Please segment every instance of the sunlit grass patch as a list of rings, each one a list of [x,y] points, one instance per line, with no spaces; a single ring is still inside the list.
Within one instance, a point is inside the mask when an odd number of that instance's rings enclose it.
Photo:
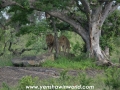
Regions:
[[[43,63],[42,62],[42,67],[53,67],[57,68],[70,69],[85,69],[89,68],[98,67],[94,65],[96,64],[90,59],[82,60],[77,60],[77,61],[74,59],[70,59],[63,57],[60,58],[54,61],[49,60]]]

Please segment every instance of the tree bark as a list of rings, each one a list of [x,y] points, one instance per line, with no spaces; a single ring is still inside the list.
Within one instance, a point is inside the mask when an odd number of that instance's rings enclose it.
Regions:
[[[104,65],[102,64],[107,65],[108,65],[108,66],[113,64],[109,61],[109,59],[102,49],[101,49],[99,40],[101,35],[101,31],[98,24],[96,23],[92,23],[91,26],[90,42],[88,42],[88,44],[90,47],[91,48],[88,47],[88,50],[90,50],[90,53],[91,57],[95,57],[97,61],[98,66],[99,65]]]

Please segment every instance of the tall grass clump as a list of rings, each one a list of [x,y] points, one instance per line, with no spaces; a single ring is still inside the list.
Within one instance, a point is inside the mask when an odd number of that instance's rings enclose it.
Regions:
[[[24,76],[24,77],[20,79],[18,87],[18,90],[29,90],[25,87],[28,86],[35,86],[39,80],[38,81],[38,77],[34,77],[34,78],[31,76]],[[33,90],[33,89],[32,88],[32,90]]]
[[[84,73],[80,73],[82,74],[79,74],[79,80],[81,85],[85,86],[90,85],[90,84],[93,80]]]
[[[104,81],[105,85],[110,89],[108,90],[120,90],[120,69],[118,68],[109,68],[105,70],[105,76],[106,76]]]
[[[4,82],[3,81],[2,86],[0,89],[1,90],[11,90],[11,88]]]

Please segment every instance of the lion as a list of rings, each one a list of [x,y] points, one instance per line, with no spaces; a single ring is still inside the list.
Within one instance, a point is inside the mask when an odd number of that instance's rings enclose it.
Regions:
[[[67,37],[63,35],[59,37],[58,42],[58,46],[59,52],[63,50],[64,54],[67,52],[69,53],[70,49],[70,43]],[[52,53],[53,49],[55,49],[55,40],[53,35],[51,34],[47,34],[46,37],[46,38],[47,47],[50,53],[51,51]]]
[[[69,54],[70,47],[70,43],[67,37],[63,35],[59,37],[59,53],[61,51],[61,47],[64,52],[64,55],[67,51]]]
[[[48,47],[49,52],[52,52],[54,47],[54,36],[51,34],[47,34],[46,37],[47,49]]]

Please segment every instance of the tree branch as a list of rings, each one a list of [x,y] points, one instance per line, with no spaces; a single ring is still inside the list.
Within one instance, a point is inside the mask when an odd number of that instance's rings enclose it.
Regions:
[[[86,0],[80,0],[84,7],[86,14],[88,14],[86,13],[90,14],[90,6],[88,1]]]
[[[119,5],[120,7],[120,3],[119,3],[115,5],[114,5],[110,11],[109,14],[111,13],[118,8]]]
[[[20,55],[26,51],[30,51],[35,49],[29,48],[30,49],[23,48],[22,50],[14,49],[10,48],[12,47],[12,42],[10,42],[8,50],[11,52],[12,52],[13,55]]]
[[[102,26],[110,11],[112,7],[113,3],[113,1],[109,2],[103,7],[105,7],[103,11],[102,11],[100,24]]]
[[[83,35],[87,34],[87,33],[83,27],[76,21],[70,18],[63,13],[59,11],[49,11],[51,12],[46,12],[49,14],[54,17],[56,17],[63,21],[67,22],[68,23],[74,27],[77,27],[73,30],[77,30],[74,32],[78,32],[79,29],[79,34],[80,32],[82,36]]]
[[[23,6],[16,2],[12,0],[1,0],[0,3],[0,8],[4,8],[8,6],[11,6],[16,5],[21,7],[24,8]]]
[[[88,20],[88,22],[91,21],[91,16],[90,18],[91,14],[91,11],[89,2],[86,0],[80,0],[84,8],[85,13],[86,11],[86,16]]]
[[[4,41],[4,46],[3,51],[4,52],[0,53],[0,56],[4,55],[5,49],[7,45],[7,42],[9,41],[5,42]]]
[[[0,7],[1,8],[3,8],[9,6],[17,4],[13,1],[11,0],[1,0],[0,4],[1,2]]]
[[[94,22],[95,21],[99,21],[101,17],[101,13],[103,5],[100,5],[92,9],[92,16],[91,14],[92,20],[90,21]]]

